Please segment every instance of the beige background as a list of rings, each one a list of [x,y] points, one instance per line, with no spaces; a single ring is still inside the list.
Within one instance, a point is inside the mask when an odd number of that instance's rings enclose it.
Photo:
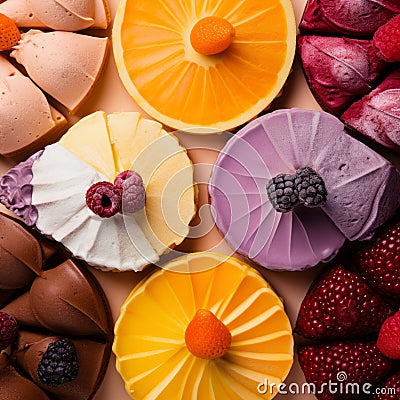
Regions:
[[[109,113],[117,111],[131,111],[139,109],[126,92],[118,77],[112,54],[101,78],[96,85],[90,98],[78,112],[77,117],[82,117],[97,110],[103,110]],[[322,267],[317,267],[308,272],[296,273],[287,273],[267,271],[262,272],[283,299],[293,326],[296,318],[300,304],[311,281]],[[141,278],[141,274],[133,273],[109,273],[92,270],[105,291],[110,303],[114,321],[117,319],[121,305],[137,281]],[[297,60],[296,60],[293,72],[289,79],[282,96],[274,102],[273,108],[282,108],[299,107],[316,110],[320,109],[310,93]],[[97,395],[96,400],[127,400],[131,398],[126,394],[123,383],[115,369],[115,357],[112,355],[105,379]],[[207,250],[220,240],[219,235],[215,228],[210,233],[201,239],[187,241],[179,248],[185,251],[194,251]],[[194,151],[190,153],[194,162],[213,162],[216,153]],[[286,383],[296,382],[300,384],[304,382],[304,376],[296,362]],[[297,22],[299,24],[306,0],[292,0]],[[276,400],[293,399],[314,399],[313,395],[277,395]],[[189,139],[185,138],[184,144],[191,146],[200,146],[206,138],[193,137]],[[204,204],[207,200],[206,185],[200,185],[200,202]],[[119,0],[108,0],[110,6],[112,17],[114,17]],[[1,171],[5,171],[13,163],[3,159],[0,164]],[[216,145],[220,145],[221,140],[216,138]],[[111,37],[111,29],[108,30],[109,37]]]

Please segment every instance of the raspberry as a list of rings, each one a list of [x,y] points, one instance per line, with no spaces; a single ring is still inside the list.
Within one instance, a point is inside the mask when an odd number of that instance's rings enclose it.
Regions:
[[[321,279],[314,284],[307,294],[301,305],[296,325],[295,332],[307,338],[323,340],[330,339],[348,339],[377,333],[385,319],[394,313],[391,308],[371,289],[365,283],[356,273],[347,270],[340,265],[325,273]]]
[[[400,301],[400,221],[395,221],[384,225],[379,229],[371,240],[360,243],[354,258],[354,260],[359,269],[361,274],[371,287],[381,294],[393,300]]]
[[[136,173],[130,170],[126,170],[117,175],[114,181],[114,185],[122,189],[125,181]]]
[[[373,396],[371,400],[398,400],[400,397],[400,371],[398,371],[398,372],[394,374],[386,380],[386,381],[381,388],[380,393]],[[381,390],[384,389],[386,390]]]
[[[283,213],[291,211],[298,203],[298,194],[294,182],[296,175],[284,174],[279,174],[270,180],[267,185],[267,193],[270,201],[273,207],[278,211]]]
[[[298,193],[299,201],[303,204],[308,207],[317,207],[326,201],[327,193],[326,189],[325,184],[321,176],[316,173],[313,169],[309,167],[305,167],[300,169],[296,171],[296,177],[294,182]]]
[[[310,345],[300,348],[298,352],[298,357],[300,365],[304,373],[307,382],[315,384],[318,389],[317,398],[321,400],[328,400],[359,399],[364,397],[335,392],[333,393],[329,391],[328,386],[329,382],[344,382],[339,378],[344,375],[346,384],[357,383],[362,387],[363,384],[369,384],[374,385],[378,383],[387,376],[395,365],[394,361],[388,359],[381,354],[377,348],[374,342],[338,342],[333,344]]]
[[[76,379],[79,369],[79,365],[75,347],[73,343],[68,339],[64,338],[56,341],[50,344],[47,349],[38,365],[37,373],[40,381],[45,384],[51,386],[56,386]]]
[[[89,208],[96,214],[104,218],[108,218],[116,214],[121,211],[122,194],[122,190],[109,182],[97,182],[90,187],[86,193],[86,203]]]
[[[397,312],[396,314],[386,319],[382,325],[379,335],[378,339],[377,344],[378,349],[386,356],[393,359],[400,359],[400,312]]]
[[[124,171],[115,178],[114,184],[118,187],[123,188],[122,197],[122,211],[125,213],[134,213],[142,209],[145,205],[145,191],[142,178],[137,172],[129,171]]]
[[[377,30],[374,35],[373,40],[373,45],[377,51],[377,55],[384,60],[390,62],[400,61],[400,15],[397,15],[379,28]]]
[[[13,316],[6,313],[0,311],[0,351],[6,348],[13,343],[14,339],[16,335],[18,326],[17,327],[17,322]]]

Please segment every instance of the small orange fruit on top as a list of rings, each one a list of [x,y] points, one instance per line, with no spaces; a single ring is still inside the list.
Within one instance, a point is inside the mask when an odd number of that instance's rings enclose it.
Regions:
[[[21,37],[20,33],[17,26],[12,19],[3,14],[0,14],[0,51],[10,50],[10,49],[17,44]]]
[[[199,309],[192,320],[188,325],[185,332],[185,339],[186,345],[190,352],[197,357],[210,360],[222,357],[228,350],[231,344],[232,338],[230,331],[211,311],[204,309]]]
[[[193,27],[190,36],[190,41],[194,50],[203,55],[212,55],[220,53],[227,49],[230,46],[235,35],[235,30],[230,22],[223,18],[212,16],[211,16],[200,19]]]

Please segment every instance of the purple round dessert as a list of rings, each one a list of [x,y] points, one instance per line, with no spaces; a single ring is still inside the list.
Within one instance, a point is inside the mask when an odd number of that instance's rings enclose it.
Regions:
[[[394,214],[400,203],[400,172],[383,157],[345,133],[343,124],[336,117],[324,112],[291,109],[276,111],[254,120],[237,133],[222,150],[215,164],[209,184],[209,190],[213,215],[217,226],[230,246],[235,250],[263,266],[272,269],[295,271],[305,269],[332,258],[344,243],[345,239],[360,240],[370,238],[375,229]]]

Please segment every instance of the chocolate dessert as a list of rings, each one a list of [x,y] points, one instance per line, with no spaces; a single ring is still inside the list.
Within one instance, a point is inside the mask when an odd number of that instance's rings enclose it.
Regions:
[[[19,222],[5,215],[0,213],[0,328],[4,340],[0,342],[0,398],[9,400],[28,399],[86,400],[92,398],[101,384],[109,360],[112,337],[112,322],[108,304],[104,294],[94,277],[83,267],[65,256],[40,236],[28,230]]]

